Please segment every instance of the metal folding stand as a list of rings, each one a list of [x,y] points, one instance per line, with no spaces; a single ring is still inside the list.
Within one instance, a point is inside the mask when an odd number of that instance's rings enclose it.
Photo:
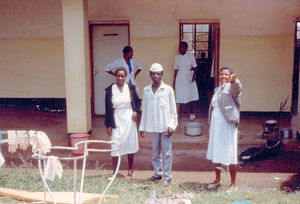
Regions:
[[[76,143],[75,143],[74,147],[57,146],[53,146],[46,149],[67,150],[77,150],[79,147],[79,145],[84,145],[84,151],[83,155],[78,156],[62,157],[56,157],[61,161],[68,161],[72,160],[74,161],[73,166],[73,178],[74,200],[73,204],[74,203],[76,204],[77,199],[76,195],[77,191],[76,189],[77,183],[76,179],[77,177],[77,161],[83,159],[82,170],[80,185],[79,200],[78,199],[79,204],[81,203],[83,187],[84,183],[85,170],[86,164],[86,160],[89,154],[89,152],[108,152],[115,151],[120,152],[120,144],[113,141],[95,140],[86,140],[84,141],[80,141]],[[38,151],[33,152],[32,158],[37,159],[38,161],[38,166],[40,174],[40,175],[42,179],[44,187],[44,201],[46,204],[46,191],[48,191],[52,199],[54,204],[56,204],[56,200],[47,183],[46,179],[43,174],[43,168],[45,168],[45,166],[46,160],[50,157],[45,155],[40,154],[41,150],[41,149],[36,150]],[[119,154],[118,159],[117,167],[114,173],[112,178],[104,190],[98,202],[100,204],[103,200],[105,194],[113,182],[116,177],[117,173],[118,173],[121,161],[121,157]],[[92,144],[93,143],[97,143],[112,144],[116,145],[117,149],[98,149],[88,148],[88,144]],[[41,160],[43,160],[43,166],[42,168],[42,164]]]

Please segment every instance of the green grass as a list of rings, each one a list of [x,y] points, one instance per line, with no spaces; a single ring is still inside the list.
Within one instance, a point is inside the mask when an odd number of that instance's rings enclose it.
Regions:
[[[104,203],[122,203],[126,204],[137,203],[144,203],[146,199],[150,197],[153,192],[156,192],[158,198],[169,197],[175,196],[177,194],[182,194],[185,192],[193,196],[192,203],[201,204],[230,203],[240,201],[248,201],[251,203],[272,203],[281,204],[292,203],[290,204],[300,203],[300,192],[288,194],[277,189],[256,189],[250,188],[242,189],[230,194],[225,192],[225,187],[222,187],[216,191],[210,191],[206,190],[203,184],[188,182],[174,182],[167,188],[161,187],[160,183],[155,183],[147,182],[144,180],[131,180],[123,178],[118,178],[113,183],[107,194],[111,194],[120,195],[120,199],[109,199]],[[39,175],[36,169],[24,169],[18,168],[14,169],[6,168],[2,168],[0,171],[0,187],[31,191],[43,191],[43,186]],[[85,176],[84,188],[84,192],[95,193],[102,193],[102,192],[108,183],[108,174],[92,176]],[[73,176],[71,171],[64,171],[62,179],[55,178],[54,182],[49,182],[49,185],[52,191],[73,191]],[[18,202],[7,198],[1,198],[0,203],[16,203]],[[80,177],[78,177],[78,183],[77,187],[79,188],[79,181]]]

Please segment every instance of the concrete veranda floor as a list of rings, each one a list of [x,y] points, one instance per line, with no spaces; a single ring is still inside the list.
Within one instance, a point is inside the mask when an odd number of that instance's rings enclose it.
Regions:
[[[70,145],[67,130],[66,115],[63,113],[54,113],[23,110],[16,110],[12,108],[8,108],[0,107],[0,130],[7,130],[13,129],[18,130],[40,130],[45,132],[50,139],[53,146],[66,146]],[[207,116],[199,114],[196,121],[204,124],[202,136],[193,137],[184,135],[184,123],[189,121],[187,118],[181,118],[177,129],[175,133],[172,137],[173,141],[173,169],[183,171],[195,171],[200,170],[207,171],[210,166],[210,162],[205,159],[207,144],[206,132],[208,127],[207,122]],[[242,116],[239,128],[239,153],[253,146],[263,146],[265,142],[260,133],[262,132],[262,125],[266,120],[273,119],[277,120],[281,128],[290,128],[290,118],[277,118],[265,116]],[[151,141],[147,134],[144,139],[139,137],[139,152],[135,154],[135,169],[152,170],[151,159]],[[91,169],[100,167],[110,169],[111,167],[111,159],[109,153],[96,153],[90,155],[87,167]],[[94,116],[92,122],[92,131],[90,139],[110,140],[106,133],[103,116]],[[20,150],[14,154],[7,152],[7,148],[3,144],[2,152],[7,162],[11,160],[15,163],[21,162],[20,155],[25,159],[30,159],[31,154],[31,150],[23,151]],[[295,139],[291,139],[283,142],[282,151],[300,152],[300,143]],[[121,168],[126,170],[127,166],[127,159],[123,156]],[[289,155],[296,160],[300,160],[298,153],[294,155]],[[299,169],[300,163],[299,161],[296,166],[292,168],[292,173],[295,169]],[[271,164],[267,162],[266,167]],[[293,165],[291,164],[282,164],[285,165]],[[266,171],[273,171],[271,170],[263,170]],[[252,171],[256,171],[254,168]]]

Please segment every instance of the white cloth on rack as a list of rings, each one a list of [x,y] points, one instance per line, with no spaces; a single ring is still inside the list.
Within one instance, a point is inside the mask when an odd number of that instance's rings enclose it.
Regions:
[[[5,162],[5,160],[1,152],[0,153],[0,167],[2,167],[2,166]]]
[[[39,151],[40,154],[45,154],[49,152],[50,152],[51,143],[46,133],[45,133],[41,131],[36,131],[30,130],[29,132],[30,142],[31,146],[32,144],[32,151],[34,152]]]
[[[63,171],[61,163],[58,158],[59,157],[53,156],[49,156],[47,160],[46,166],[44,172],[44,178],[49,180],[54,181],[55,175],[57,175],[60,179]]]
[[[17,138],[16,131],[12,130],[8,130],[7,132],[8,136],[8,150],[11,154],[12,153],[16,152],[17,147],[16,140]]]
[[[16,134],[17,136],[17,141],[16,139],[17,143],[19,149],[20,148],[22,150],[26,150],[28,148],[29,144],[28,131],[20,130],[18,130]]]

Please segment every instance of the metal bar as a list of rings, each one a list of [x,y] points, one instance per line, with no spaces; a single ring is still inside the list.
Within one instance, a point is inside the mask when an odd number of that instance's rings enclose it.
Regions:
[[[77,169],[77,159],[74,160],[73,173],[73,186],[74,190],[73,188],[74,192],[74,204],[76,204],[76,192],[77,178],[76,179],[77,175],[77,171],[76,173]]]

